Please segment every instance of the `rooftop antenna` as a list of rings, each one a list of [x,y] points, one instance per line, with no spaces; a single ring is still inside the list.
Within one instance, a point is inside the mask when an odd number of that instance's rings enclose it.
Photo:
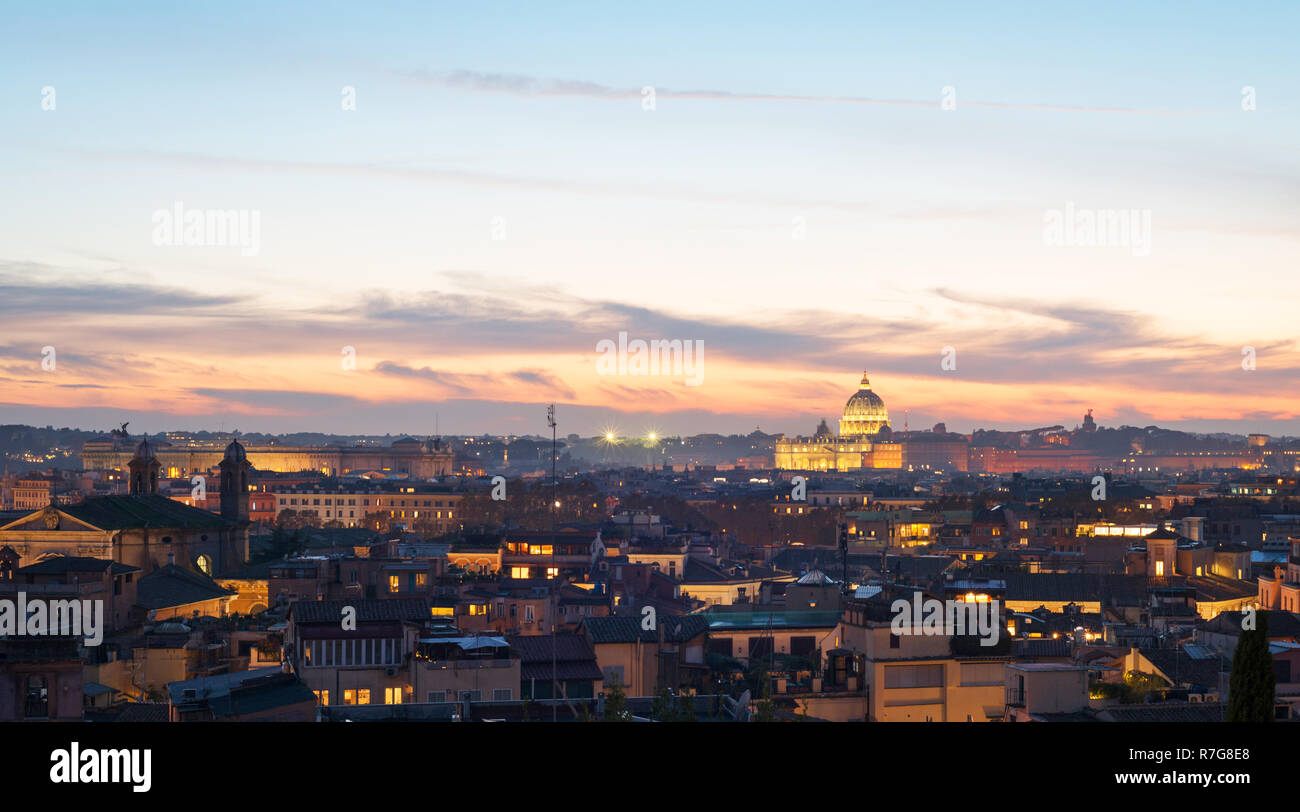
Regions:
[[[554,573],[554,580],[550,592],[552,600],[549,613],[551,620],[552,687],[551,691],[552,717],[553,724],[557,720],[559,693],[557,675],[557,644],[556,633],[557,625],[559,573],[555,565],[557,538],[558,505],[557,490],[558,485],[556,448],[557,438],[557,424],[555,418],[555,407],[552,403],[547,410],[548,425],[552,430],[552,445],[551,449],[552,465],[552,522],[551,569]]]

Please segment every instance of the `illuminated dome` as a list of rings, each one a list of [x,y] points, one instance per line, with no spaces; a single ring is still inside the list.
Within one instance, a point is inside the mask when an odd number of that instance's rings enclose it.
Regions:
[[[840,437],[850,437],[874,435],[889,425],[888,413],[882,399],[872,391],[867,375],[864,371],[859,390],[847,402],[839,426]]]

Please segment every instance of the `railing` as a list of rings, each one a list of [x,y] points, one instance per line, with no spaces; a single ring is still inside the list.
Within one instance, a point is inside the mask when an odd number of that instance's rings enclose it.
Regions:
[[[445,660],[436,660],[426,661],[426,668],[430,670],[451,668],[456,670],[467,669],[498,668],[509,668],[515,660],[509,659],[494,659],[481,660],[469,659]]]

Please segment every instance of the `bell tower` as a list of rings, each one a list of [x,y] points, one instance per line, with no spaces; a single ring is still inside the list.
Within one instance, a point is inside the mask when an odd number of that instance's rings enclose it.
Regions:
[[[145,436],[138,445],[132,458],[128,464],[129,474],[128,490],[130,494],[156,494],[158,489],[158,479],[161,466],[151,445]]]
[[[219,463],[220,477],[220,509],[222,518],[231,522],[249,522],[249,472],[251,465],[247,459],[245,449],[237,440],[233,440],[226,448],[223,460]]]

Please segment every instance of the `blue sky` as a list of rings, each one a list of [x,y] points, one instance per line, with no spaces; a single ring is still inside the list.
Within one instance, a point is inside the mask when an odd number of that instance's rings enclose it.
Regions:
[[[584,433],[612,423],[657,423],[667,431],[809,430],[808,421],[834,415],[866,366],[892,409],[961,429],[1074,421],[1088,407],[1103,422],[1300,433],[1294,320],[1300,65],[1293,39],[1300,13],[1295,4],[1049,4],[675,3],[619,8],[606,3],[241,4],[68,3],[8,10],[0,66],[0,291],[0,316],[0,421],[109,425],[134,416],[149,430],[227,423],[249,430],[421,431],[434,410],[448,431],[526,431],[543,402],[565,403]],[[620,332],[706,341],[710,366],[705,385],[691,390],[668,378],[603,379],[593,374],[593,345]],[[222,246],[155,246],[150,217],[180,201],[190,208],[256,210],[261,217],[261,251],[251,258]],[[1151,256],[1116,249],[1044,246],[1043,213],[1067,206],[1152,213]],[[39,350],[48,344],[69,360],[43,375]],[[338,374],[339,347],[358,347],[358,369]],[[957,374],[938,368],[943,346],[958,348]],[[1258,350],[1258,370],[1239,369],[1242,347]],[[1255,87],[1258,109],[1242,111],[1242,87]],[[956,88],[956,110],[939,109],[943,87]],[[356,111],[341,110],[342,88],[356,88]],[[56,110],[40,107],[45,86],[57,92]],[[642,109],[644,86],[656,88],[655,110]]]

